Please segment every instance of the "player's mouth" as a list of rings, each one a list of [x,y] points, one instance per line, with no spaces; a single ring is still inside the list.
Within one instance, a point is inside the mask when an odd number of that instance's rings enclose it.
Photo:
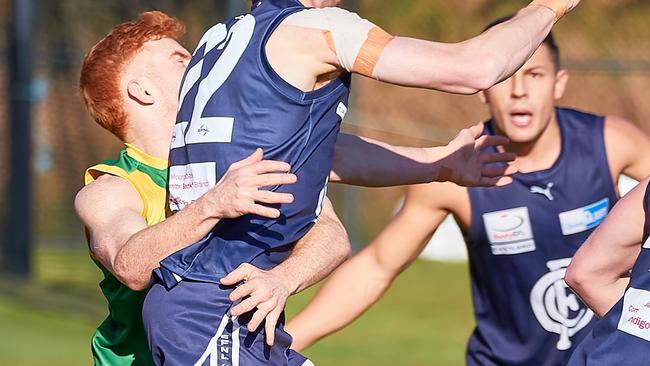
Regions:
[[[510,121],[514,126],[519,127],[526,127],[530,125],[532,121],[533,114],[530,110],[523,108],[514,108],[509,112]]]

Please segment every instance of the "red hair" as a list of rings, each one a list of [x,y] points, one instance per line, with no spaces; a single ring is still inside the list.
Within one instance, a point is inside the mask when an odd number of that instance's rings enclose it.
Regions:
[[[185,26],[182,22],[159,11],[142,12],[136,21],[123,23],[117,26],[104,38],[95,45],[85,57],[81,71],[80,80],[80,91],[86,106],[97,123],[115,135],[121,140],[125,140],[125,130],[127,119],[120,89],[120,79],[125,68],[146,42],[166,38],[177,39],[185,33]]]

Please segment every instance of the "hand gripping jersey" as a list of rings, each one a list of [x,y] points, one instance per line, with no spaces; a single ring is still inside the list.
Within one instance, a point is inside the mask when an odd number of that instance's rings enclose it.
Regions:
[[[173,286],[181,278],[218,283],[219,278],[245,261],[264,269],[280,264],[290,253],[295,242],[307,232],[320,213],[340,123],[347,110],[350,78],[348,73],[316,91],[303,92],[285,82],[270,66],[265,53],[265,44],[274,30],[288,16],[306,8],[296,0],[265,0],[258,3],[251,13],[233,18],[208,30],[199,43],[183,79],[180,96],[180,108],[171,147],[169,193],[171,210],[179,210],[206,192],[220,180],[231,164],[246,157],[260,146],[264,151],[264,158],[289,162],[298,179],[295,185],[272,188],[279,192],[288,192],[294,194],[294,203],[280,206],[280,219],[266,219],[250,215],[232,220],[222,220],[206,238],[164,260],[158,273],[167,286]]]
[[[94,261],[103,273],[104,278],[99,285],[108,303],[109,315],[98,328],[92,338],[91,346],[95,365],[118,366],[153,366],[142,322],[142,305],[147,291],[136,292],[130,289],[119,281],[105,268],[98,261]],[[124,178],[134,187],[140,196],[143,204],[141,215],[150,226],[165,220],[167,173],[167,162],[149,155],[127,143],[127,148],[122,150],[117,160],[106,161],[88,169],[85,175],[85,183],[89,184],[103,174],[110,174]]]
[[[592,312],[570,291],[563,280],[566,268],[575,252],[593,230],[603,219],[617,199],[609,169],[604,144],[604,118],[566,109],[556,109],[562,140],[561,155],[550,169],[529,173],[516,173],[511,184],[503,187],[469,188],[472,212],[468,244],[474,311],[477,324],[468,344],[467,365],[559,365],[564,365],[574,348],[587,333],[594,317]],[[491,123],[486,123],[486,133],[492,133]]]
[[[648,365],[650,352],[650,215],[650,185],[648,185],[644,198],[645,219],[642,248],[630,275],[630,282],[623,297],[603,318],[596,322],[591,331],[575,351],[568,364],[572,366],[582,366],[586,365],[601,366],[617,365],[634,366]]]

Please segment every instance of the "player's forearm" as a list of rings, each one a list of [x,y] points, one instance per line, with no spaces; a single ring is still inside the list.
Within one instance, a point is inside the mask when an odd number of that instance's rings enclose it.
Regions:
[[[312,228],[296,245],[289,258],[271,270],[287,280],[293,294],[300,292],[323,279],[342,263],[350,255],[350,243],[344,228],[336,216],[328,199],[324,204],[323,212],[320,219]]]
[[[540,45],[551,30],[554,23],[556,14],[547,7],[536,5],[531,5],[519,11],[513,19],[493,27],[482,34],[463,43],[465,50],[464,57],[468,57],[483,65],[482,69],[486,76],[483,85],[479,85],[479,89],[486,89],[509,77],[519,69],[531,56]]]
[[[340,134],[335,148],[333,168],[330,174],[330,181],[335,182],[360,186],[379,187],[427,183],[438,180],[439,170],[438,161],[447,155],[447,150],[444,146],[431,148],[423,148],[396,146],[368,138],[346,134]]]
[[[285,328],[293,337],[293,348],[299,351],[308,347],[320,339],[341,329],[352,322],[375,303],[389,287],[392,279],[382,274],[368,257],[360,253],[341,266],[326,282],[311,301],[301,312],[288,322]]]
[[[571,288],[581,299],[599,318],[604,316],[620,299],[623,295],[629,283],[629,277],[623,277],[606,284],[597,284],[593,283],[589,284],[578,284],[574,283],[570,284]]]
[[[160,261],[177,251],[186,247],[202,239],[219,221],[202,200],[197,200],[166,220],[156,225],[150,226],[131,236],[116,255],[113,266],[121,281],[133,290],[143,290],[150,286],[152,278],[152,271],[159,266]]]

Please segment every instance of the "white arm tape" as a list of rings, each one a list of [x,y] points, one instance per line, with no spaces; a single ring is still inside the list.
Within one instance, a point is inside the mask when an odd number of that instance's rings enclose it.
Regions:
[[[374,24],[367,20],[362,18],[356,14],[340,8],[332,7],[327,8],[308,9],[292,14],[284,20],[283,25],[297,26],[307,28],[314,28],[330,33],[334,49],[341,67],[350,72],[351,72],[363,45],[367,41],[370,30],[376,27]]]

